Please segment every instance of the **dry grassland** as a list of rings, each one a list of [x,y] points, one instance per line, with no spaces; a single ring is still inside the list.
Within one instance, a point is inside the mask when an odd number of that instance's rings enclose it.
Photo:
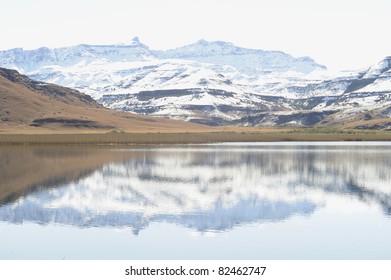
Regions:
[[[83,131],[81,132],[69,131],[65,133],[61,131],[54,133],[46,133],[43,131],[34,134],[30,133],[0,133],[0,145],[23,145],[46,144],[71,145],[125,145],[160,144],[180,144],[203,143],[230,142],[248,142],[293,141],[391,141],[391,133],[387,131],[370,131],[348,130],[324,129],[268,129],[246,128],[215,128],[206,131],[170,132],[163,132],[159,131],[149,132],[133,132],[111,131],[107,132],[97,131]]]

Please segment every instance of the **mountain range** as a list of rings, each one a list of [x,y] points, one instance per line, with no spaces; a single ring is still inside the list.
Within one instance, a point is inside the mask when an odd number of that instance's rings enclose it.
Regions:
[[[129,44],[117,45],[82,45],[54,49],[44,48],[33,50],[13,49],[0,52],[0,66],[17,70],[35,80],[56,84],[74,89],[89,95],[99,103],[108,108],[140,114],[188,121],[210,125],[267,126],[312,126],[316,125],[368,129],[391,129],[391,57],[387,57],[375,65],[356,71],[345,72],[341,76],[329,75],[325,66],[319,64],[309,57],[294,57],[281,51],[268,51],[244,48],[222,41],[211,42],[200,40],[193,44],[169,50],[152,50],[136,37]]]

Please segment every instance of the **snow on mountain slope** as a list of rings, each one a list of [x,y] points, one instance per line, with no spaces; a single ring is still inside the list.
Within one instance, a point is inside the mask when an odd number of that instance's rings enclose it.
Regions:
[[[383,74],[383,73],[388,72],[388,76],[390,75],[391,63],[391,56],[389,56],[384,59],[377,64],[369,68],[363,77],[363,79],[376,78],[377,78]]]
[[[320,65],[310,58],[306,57],[295,58],[285,53],[277,51],[267,51],[243,48],[235,46],[231,43],[219,41],[211,42],[200,40],[193,44],[171,50],[163,51],[154,51],[155,55],[160,58],[167,59],[175,58],[203,62],[219,65],[229,65],[236,68],[242,73],[252,76],[257,76],[260,74],[270,72],[281,72],[292,71],[305,73],[309,73],[318,69],[326,69],[325,66]]]
[[[355,92],[391,92],[391,56],[385,58],[376,65],[369,68],[365,74],[362,79],[370,81],[372,82],[359,89]]]
[[[89,63],[82,61],[70,67],[54,66],[43,67],[30,73],[31,77],[38,80],[45,80],[51,83],[62,84],[82,91],[92,96],[104,105],[109,108],[178,119],[195,121],[214,125],[240,118],[251,111],[268,110],[279,107],[284,107],[280,104],[274,104],[269,100],[263,100],[260,96],[253,94],[251,88],[244,84],[236,84],[222,74],[214,71],[215,65],[175,59],[142,61],[126,61],[112,62],[105,60],[96,60]],[[227,72],[235,74],[232,68],[228,67]]]
[[[363,71],[360,71],[356,77],[352,77],[344,93],[339,96],[337,101],[329,107],[340,109],[341,112],[339,117],[342,119],[350,116],[363,114],[365,119],[372,119],[378,117],[384,117],[389,118],[391,115],[386,112],[390,111],[391,105],[391,57],[387,57],[377,64]]]
[[[142,44],[136,36],[129,45],[88,45],[84,44],[71,47],[66,47],[53,49],[45,48],[45,47],[33,50],[13,49],[4,51],[0,51],[0,58],[1,66],[7,68],[12,68],[26,74],[30,72],[42,68],[40,67],[55,65],[65,67],[73,66],[81,62],[87,64],[95,61],[96,60],[105,60],[113,62],[122,61],[141,61],[154,58],[146,45]]]
[[[138,113],[217,125],[231,124],[240,125],[313,125],[321,123],[328,124],[330,116],[340,112],[343,120],[349,115],[376,110],[387,111],[390,99],[389,95],[391,79],[391,57],[386,58],[378,64],[366,69],[337,76],[328,74],[323,66],[318,64],[308,57],[295,58],[283,52],[248,49],[235,46],[230,43],[218,41],[212,42],[201,40],[193,44],[170,50],[163,51],[151,50],[135,37],[129,45],[112,45],[102,46],[82,45],[55,49],[41,48],[36,50],[26,51],[19,49],[0,51],[0,66],[17,69],[36,80],[58,84],[76,89],[90,95],[106,107]],[[385,114],[374,112],[371,116],[376,117]],[[344,116],[344,109],[349,109]]]

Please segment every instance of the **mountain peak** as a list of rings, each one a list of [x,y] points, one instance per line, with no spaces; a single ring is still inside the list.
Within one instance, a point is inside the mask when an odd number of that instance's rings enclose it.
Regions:
[[[129,45],[129,46],[136,47],[143,49],[147,52],[149,52],[149,47],[141,42],[138,36],[134,36],[136,37],[133,37]]]
[[[388,57],[385,57],[382,61],[385,66],[389,69],[391,68],[391,56],[386,56]]]
[[[386,57],[375,65],[371,66],[368,70],[364,77],[365,78],[375,78],[391,69],[391,56],[388,56]]]
[[[216,46],[223,47],[225,46],[234,47],[234,45],[232,43],[223,41],[208,41],[204,39],[201,39],[199,40],[193,44],[191,45],[197,45],[205,47],[208,46]]]
[[[194,44],[206,45],[210,43],[208,41],[204,39],[201,39],[199,40]]]
[[[138,36],[136,36],[132,38],[131,43],[134,44],[140,44],[140,41]]]
[[[386,56],[386,57],[379,61],[377,65],[381,66],[379,65],[381,65],[385,67],[391,67],[391,56]]]

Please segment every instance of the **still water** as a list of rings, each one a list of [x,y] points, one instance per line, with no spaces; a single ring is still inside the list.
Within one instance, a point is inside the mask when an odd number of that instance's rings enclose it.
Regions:
[[[246,143],[174,146],[94,148],[78,147],[0,147],[0,259],[391,259],[391,144],[383,142],[351,143]]]

